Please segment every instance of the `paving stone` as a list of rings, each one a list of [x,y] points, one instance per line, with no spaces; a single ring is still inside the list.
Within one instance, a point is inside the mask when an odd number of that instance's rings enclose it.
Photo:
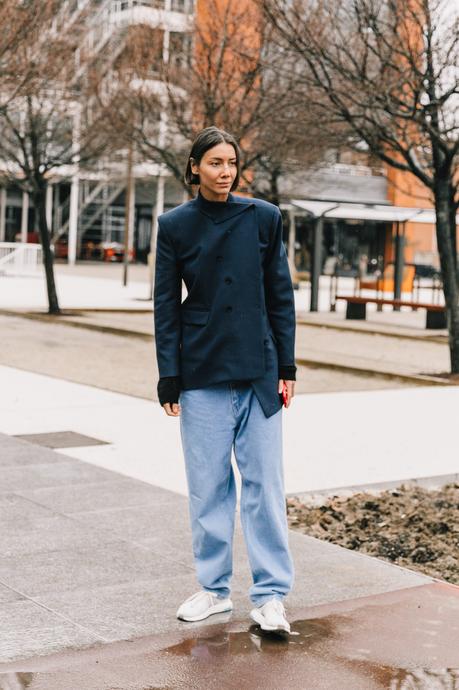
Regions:
[[[378,594],[384,592],[421,585],[432,582],[432,578],[387,563],[381,560],[289,530],[289,541],[295,568],[295,579],[294,586],[287,600],[290,607],[313,605]]]
[[[49,592],[57,592],[111,584],[134,583],[138,580],[144,580],[190,573],[190,569],[184,565],[169,560],[164,557],[145,548],[119,540],[102,545],[81,547],[34,553],[18,556],[0,558],[0,581],[30,597]]]
[[[176,618],[176,610],[184,599],[199,590],[199,585],[194,574],[190,571],[186,574],[172,574],[168,577],[106,586],[82,588],[66,592],[49,592],[38,596],[37,600],[54,610],[95,631],[106,639],[113,640],[130,639],[144,635],[155,634],[167,631],[183,629],[187,625]]]
[[[51,450],[42,448],[38,449],[33,445],[24,441],[19,441],[16,439],[10,439],[2,435],[0,437],[0,468],[28,465],[38,465],[65,462],[65,458]]]
[[[99,529],[95,529],[90,525],[83,524],[69,517],[52,514],[52,517],[39,519],[32,524],[25,525],[21,522],[11,523],[11,528],[3,531],[1,537],[1,557],[15,557],[35,554],[40,552],[64,550],[88,547],[99,548],[112,541],[118,541],[118,537],[113,533]]]
[[[12,493],[0,494],[0,538],[2,538],[6,533],[19,528],[21,531],[25,529],[32,528],[36,524],[37,520],[49,518],[57,515],[54,511],[22,496]]]
[[[19,593],[1,584],[0,585],[0,608],[3,604],[15,601],[24,599],[24,597]]]
[[[23,600],[4,603],[0,606],[0,629],[2,633],[0,637],[0,662],[6,662],[16,659],[38,655],[45,655],[66,648],[87,646],[103,640],[96,634],[73,623],[29,600]],[[20,684],[11,688],[21,688]]]
[[[20,467],[9,467],[7,472],[3,473],[0,491],[8,492],[20,490],[22,494],[29,489],[57,487],[68,485],[74,486],[80,484],[111,481],[115,475],[110,471],[76,460],[65,460],[64,462],[47,464],[37,464]]]
[[[175,499],[165,503],[158,501],[151,501],[148,505],[137,507],[106,509],[108,510],[74,514],[75,518],[87,524],[96,523],[99,528],[107,529],[125,539],[136,541],[142,541],[158,538],[163,542],[167,542],[171,537],[191,534],[189,527],[188,503],[186,498],[175,495]],[[158,529],[159,526],[167,526],[167,539],[165,539],[163,529]]]
[[[161,503],[167,503],[176,500],[177,495],[172,492],[152,486],[134,479],[122,478],[116,473],[111,473],[112,481],[108,481],[76,486],[63,486],[59,487],[17,491],[20,495],[44,505],[53,510],[63,513],[71,514],[81,512],[110,510],[114,508],[143,506]]]

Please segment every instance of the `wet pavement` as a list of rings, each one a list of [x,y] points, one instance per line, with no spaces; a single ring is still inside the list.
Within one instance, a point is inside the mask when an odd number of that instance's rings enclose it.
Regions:
[[[249,621],[232,621],[233,613],[213,616],[214,625],[193,623],[184,626],[180,632],[141,638],[102,646],[98,645],[79,652],[71,652],[0,665],[0,690],[169,690],[196,689],[209,690],[263,688],[267,690],[459,690],[459,588],[438,582],[373,596],[296,610],[290,614],[293,634],[279,636],[262,632],[259,627]]]

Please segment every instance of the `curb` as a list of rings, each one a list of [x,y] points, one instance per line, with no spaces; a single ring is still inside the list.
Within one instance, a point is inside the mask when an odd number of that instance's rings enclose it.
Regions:
[[[301,358],[295,358],[297,364],[314,368],[320,368],[336,370],[356,375],[381,378],[391,380],[397,380],[421,386],[427,385],[438,386],[451,386],[458,385],[442,378],[428,375],[404,374],[387,371],[369,369],[352,365],[348,365],[332,362],[325,362],[317,360]]]
[[[60,319],[70,313],[73,310],[66,310],[59,316],[50,315],[36,312],[18,312],[0,309],[0,315],[9,316],[50,323],[76,328],[80,328],[130,338],[137,338],[143,340],[150,341],[154,341],[154,335],[139,331],[135,331],[109,326],[82,322],[69,319]],[[81,310],[81,313],[85,313],[88,310]],[[142,311],[136,313],[148,313]],[[121,313],[125,313],[123,310]]]
[[[325,328],[352,333],[362,334],[371,336],[373,335],[377,335],[385,337],[410,340],[421,342],[443,344],[447,344],[447,335],[441,336],[425,336],[410,334],[406,334],[390,332],[374,329],[370,330],[356,327],[350,327],[345,325],[319,322],[315,323],[315,322],[299,319],[295,322],[299,325],[318,328]]]

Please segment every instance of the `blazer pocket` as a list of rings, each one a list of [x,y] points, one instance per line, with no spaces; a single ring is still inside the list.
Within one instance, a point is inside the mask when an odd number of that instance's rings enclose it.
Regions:
[[[182,311],[181,318],[184,324],[200,325],[204,325],[208,322],[210,312],[208,310],[204,311],[202,310],[186,309]]]

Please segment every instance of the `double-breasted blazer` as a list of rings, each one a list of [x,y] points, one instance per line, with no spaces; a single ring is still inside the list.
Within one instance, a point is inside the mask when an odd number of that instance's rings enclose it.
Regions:
[[[282,235],[282,217],[278,207],[261,199],[240,197],[230,193],[226,202],[208,201],[199,191],[196,197],[160,215],[158,219],[157,249],[155,265],[154,314],[156,353],[160,377],[180,376],[182,389],[201,388],[218,382],[250,380],[267,418],[282,407],[282,397],[278,394],[279,366],[294,366],[295,322],[294,293]],[[182,279],[187,289],[186,299],[182,302]]]

